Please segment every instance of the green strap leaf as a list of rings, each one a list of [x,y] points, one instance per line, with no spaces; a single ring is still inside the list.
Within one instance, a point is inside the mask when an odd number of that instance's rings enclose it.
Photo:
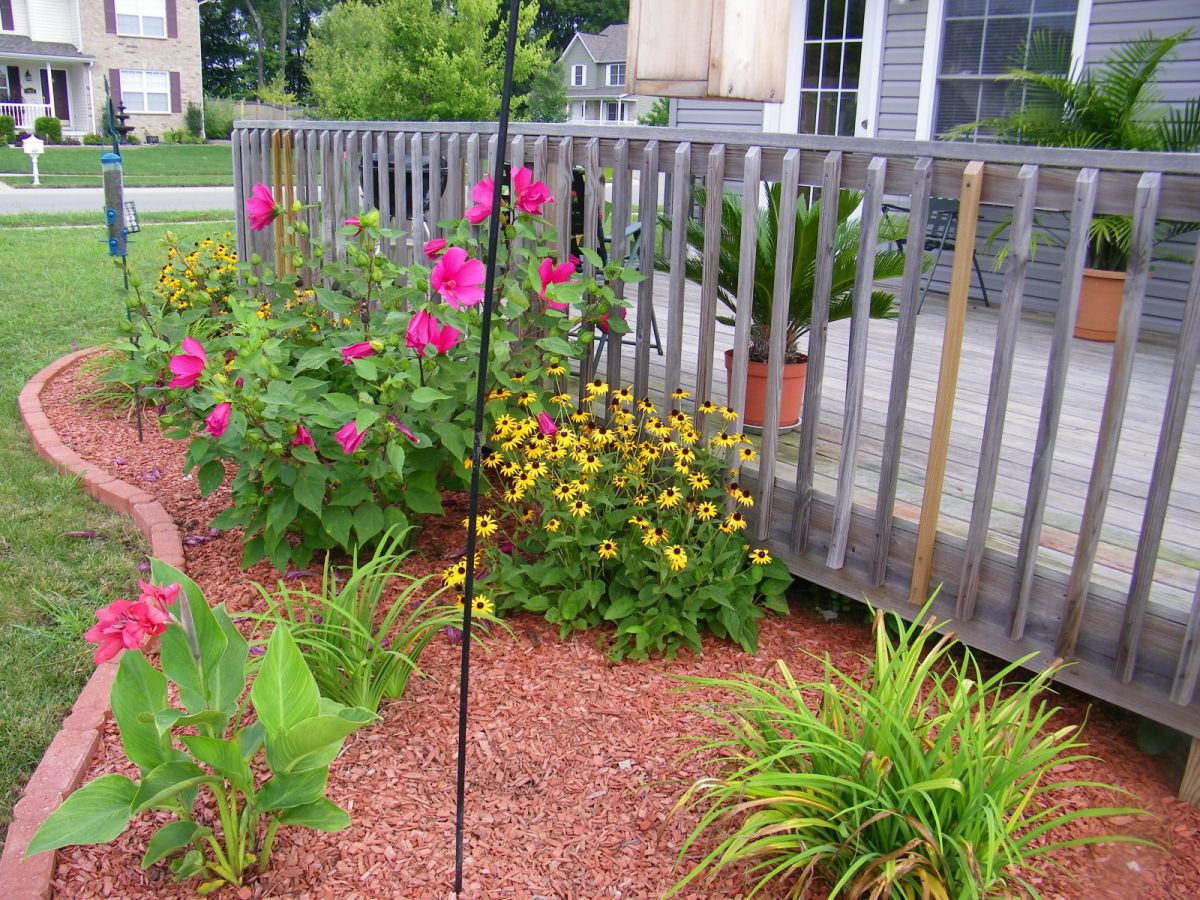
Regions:
[[[337,832],[349,826],[351,817],[341,808],[324,797],[311,803],[285,810],[279,814],[278,818],[281,824],[307,826],[323,832]]]
[[[46,820],[35,834],[26,851],[26,856],[71,845],[104,843],[113,840],[123,833],[131,816],[132,804],[139,786],[123,775],[109,774],[96,779],[75,791]]]

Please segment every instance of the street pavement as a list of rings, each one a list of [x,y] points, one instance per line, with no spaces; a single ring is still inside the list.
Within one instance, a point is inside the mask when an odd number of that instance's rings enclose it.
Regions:
[[[0,214],[34,212],[100,211],[103,207],[103,188],[14,188],[0,184]],[[233,187],[130,187],[125,189],[125,199],[134,201],[139,212],[182,210],[226,209],[232,211],[234,207]]]

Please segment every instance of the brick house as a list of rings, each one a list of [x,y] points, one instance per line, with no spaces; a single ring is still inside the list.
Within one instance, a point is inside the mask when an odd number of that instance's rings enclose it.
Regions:
[[[104,82],[108,79],[115,99],[124,103],[130,123],[141,136],[183,127],[186,104],[203,102],[198,3],[194,0],[0,0],[0,114],[14,117],[19,131],[30,131],[37,116],[54,116],[62,120],[64,134],[77,135],[101,130],[104,105]]]

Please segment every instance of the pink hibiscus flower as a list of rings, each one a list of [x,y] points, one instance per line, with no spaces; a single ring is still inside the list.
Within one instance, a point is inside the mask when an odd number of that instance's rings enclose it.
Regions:
[[[420,442],[414,432],[395,415],[388,415],[389,422],[396,427],[398,431],[415,444]]]
[[[425,356],[425,346],[432,345],[437,354],[444,354],[459,343],[461,339],[461,332],[449,325],[442,326],[435,317],[422,309],[413,315],[408,326],[406,336],[406,346],[416,351],[419,356]]]
[[[342,348],[341,351],[344,360],[344,364],[350,364],[353,360],[368,357],[375,355],[376,351],[370,342],[359,342]]]
[[[426,257],[431,261],[436,259],[446,247],[447,243],[444,238],[434,238],[427,242],[423,246],[423,251]]]
[[[269,187],[261,183],[255,183],[251,195],[247,198],[245,206],[251,230],[256,231],[266,229],[282,212],[282,206],[276,202]]]
[[[491,214],[494,189],[494,182],[490,174],[484,176],[472,189],[472,200],[476,203],[463,214],[470,223],[478,225]]]
[[[315,449],[315,444],[311,434],[303,424],[297,423],[296,435],[290,446],[307,446]]]
[[[119,598],[104,608],[96,612],[98,623],[85,633],[85,639],[99,644],[94,656],[94,663],[100,664],[113,658],[123,649],[138,649],[146,645],[152,637],[163,633],[169,620],[168,614],[142,600],[134,602]]]
[[[552,257],[548,257],[542,260],[539,269],[539,274],[541,282],[541,287],[539,291],[539,297],[545,301],[548,307],[560,311],[568,310],[568,304],[546,298],[546,291],[551,284],[567,283],[576,270],[570,262],[564,262],[556,266]]]
[[[182,353],[172,357],[169,363],[169,368],[175,375],[167,387],[184,389],[193,387],[198,381],[206,365],[207,359],[203,346],[195,338],[187,337],[182,340]]]
[[[552,417],[551,417],[544,411],[539,414],[538,419],[539,430],[541,434],[548,436],[552,436],[558,433],[558,428]]]
[[[352,216],[344,219],[344,225],[353,227],[356,229],[355,234],[356,236],[362,232],[363,228],[362,222],[358,216]]]
[[[216,406],[205,420],[207,431],[214,437],[219,437],[223,435],[229,424],[231,412],[231,404],[227,402],[222,402]]]
[[[431,273],[431,284],[447,303],[456,309],[477,304],[483,299],[482,283],[485,277],[485,269],[482,261],[468,258],[467,250],[457,247],[451,247],[444,252]]]
[[[335,435],[336,439],[343,449],[343,452],[348,455],[353,453],[358,449],[365,437],[368,429],[364,428],[360,433],[356,428],[354,420],[350,420]]]
[[[606,312],[600,317],[599,324],[600,330],[604,333],[609,333],[609,317],[615,312],[618,319],[626,320],[626,309],[623,307],[617,307]]]
[[[515,205],[518,210],[533,215],[540,215],[544,204],[554,201],[545,184],[540,181],[533,181],[533,174],[529,167],[518,167],[513,173],[512,178],[513,191],[515,198]]]

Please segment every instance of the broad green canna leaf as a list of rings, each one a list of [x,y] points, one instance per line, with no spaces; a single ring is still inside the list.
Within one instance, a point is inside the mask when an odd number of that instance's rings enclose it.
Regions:
[[[26,856],[71,845],[104,843],[113,840],[125,831],[132,813],[133,801],[138,792],[138,785],[120,774],[109,774],[96,779],[75,791],[48,817],[35,834],[26,851]]]

